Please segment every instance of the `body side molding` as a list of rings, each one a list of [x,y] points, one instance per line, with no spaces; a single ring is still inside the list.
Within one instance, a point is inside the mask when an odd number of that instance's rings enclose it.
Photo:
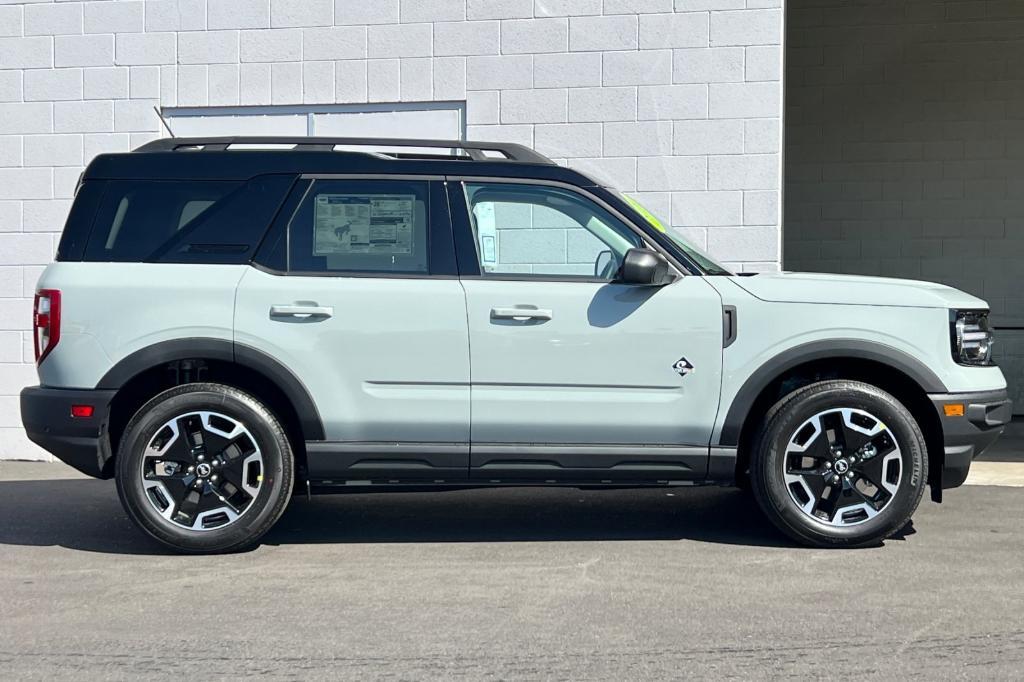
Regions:
[[[743,425],[755,401],[763,389],[781,374],[799,365],[819,360],[850,358],[874,361],[891,367],[902,372],[915,382],[927,393],[945,393],[947,389],[937,375],[921,361],[903,351],[884,344],[856,339],[838,339],[806,343],[789,349],[775,356],[760,367],[745,381],[729,407],[717,445],[727,447],[737,447]]]

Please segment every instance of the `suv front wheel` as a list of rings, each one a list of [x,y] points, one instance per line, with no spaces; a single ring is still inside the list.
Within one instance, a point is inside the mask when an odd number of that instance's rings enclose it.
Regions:
[[[758,445],[751,458],[751,484],[759,504],[776,526],[800,543],[821,547],[876,545],[904,527],[919,504],[927,479],[927,449],[921,430],[909,411],[893,396],[872,385],[853,381],[826,381],[809,385],[781,399],[767,414]]]
[[[117,453],[117,488],[123,506],[134,523],[156,540],[178,551],[204,553],[237,551],[253,544],[280,518],[292,492],[293,457],[289,441],[280,423],[269,410],[252,396],[229,386],[212,383],[196,383],[174,387],[156,396],[140,409],[127,426]]]

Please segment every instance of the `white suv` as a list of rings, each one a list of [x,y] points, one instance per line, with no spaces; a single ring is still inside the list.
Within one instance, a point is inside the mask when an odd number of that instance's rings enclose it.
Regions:
[[[72,466],[95,477],[114,477],[128,515],[150,536],[184,552],[231,551],[253,543],[276,522],[295,490],[326,492],[534,485],[585,487],[749,484],[766,514],[797,542],[821,546],[859,546],[881,541],[905,525],[930,483],[933,499],[963,482],[973,457],[994,441],[1011,415],[1004,378],[992,361],[986,302],[946,286],[901,280],[808,274],[735,275],[684,241],[630,198],[517,145],[419,140],[209,138],[157,140],[132,153],[98,156],[84,173],[56,257],[40,279],[34,321],[40,385],[22,392],[22,415],[29,437]]]

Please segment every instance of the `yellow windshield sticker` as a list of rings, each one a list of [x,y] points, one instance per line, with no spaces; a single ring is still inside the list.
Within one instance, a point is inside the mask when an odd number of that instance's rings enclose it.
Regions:
[[[649,224],[657,230],[663,233],[666,233],[666,228],[658,218],[635,199],[624,195],[627,202],[648,221]]]

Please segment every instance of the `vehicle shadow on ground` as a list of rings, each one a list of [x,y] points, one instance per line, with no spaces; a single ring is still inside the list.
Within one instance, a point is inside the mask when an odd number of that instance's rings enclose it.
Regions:
[[[512,488],[419,493],[345,494],[294,498],[285,514],[262,542],[271,545],[330,543],[517,542],[689,540],[755,546],[794,546],[769,524],[750,495],[736,489],[702,488],[583,491],[572,489]],[[135,529],[122,510],[112,481],[70,479],[0,481],[0,545],[61,546],[77,550],[123,554],[165,554],[162,548]]]

